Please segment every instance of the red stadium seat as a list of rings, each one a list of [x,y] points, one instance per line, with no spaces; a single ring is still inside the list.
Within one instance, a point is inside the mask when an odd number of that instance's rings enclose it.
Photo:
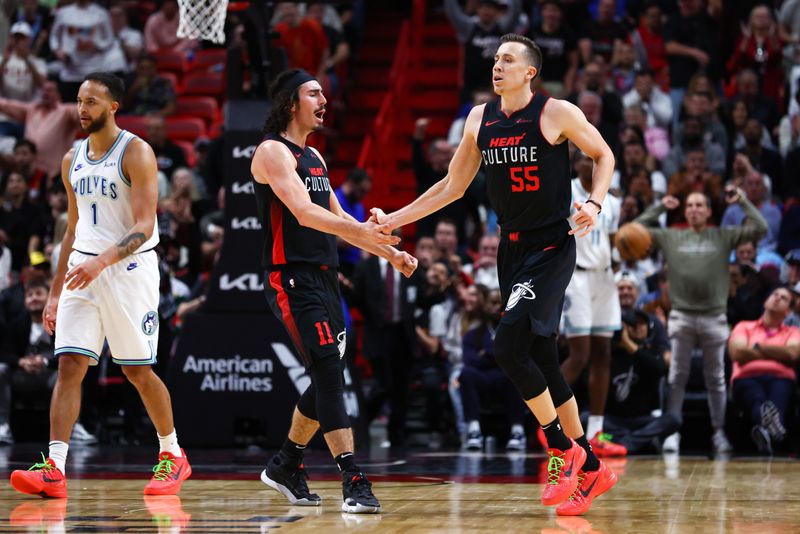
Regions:
[[[193,143],[199,137],[206,137],[206,128],[204,122],[198,118],[178,118],[169,117],[165,118],[166,137],[173,141],[180,140],[185,140]]]
[[[188,68],[190,72],[203,72],[216,71],[221,72],[224,68],[227,57],[227,51],[224,49],[207,49],[196,52],[193,58],[188,64]]]
[[[220,74],[213,74],[198,72],[188,74],[184,79],[179,94],[182,95],[208,96],[220,98],[225,94],[225,84],[224,77]]]
[[[176,108],[173,116],[178,117],[182,117],[199,118],[205,121],[206,126],[210,127],[215,121],[219,120],[219,107],[216,99],[205,96],[180,96],[176,102]]]
[[[136,135],[145,139],[147,135],[147,118],[143,116],[127,115],[119,115],[115,117],[117,125],[121,128],[127,130]]]
[[[154,54],[153,54],[156,59],[157,68],[161,72],[173,72],[181,75],[187,71],[187,60],[185,54],[166,49],[168,50],[160,50]]]
[[[186,161],[189,167],[192,168],[196,165],[196,155],[193,143],[187,141],[181,140],[177,140],[173,142],[182,149],[184,153]]]

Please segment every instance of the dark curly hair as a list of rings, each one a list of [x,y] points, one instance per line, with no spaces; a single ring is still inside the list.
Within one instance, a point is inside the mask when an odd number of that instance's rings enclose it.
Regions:
[[[301,69],[289,69],[282,72],[274,79],[270,85],[268,93],[271,100],[271,108],[265,122],[263,129],[263,134],[278,134],[286,130],[292,117],[291,107],[295,104],[299,104],[299,87],[293,88],[281,88],[284,82],[299,72]]]

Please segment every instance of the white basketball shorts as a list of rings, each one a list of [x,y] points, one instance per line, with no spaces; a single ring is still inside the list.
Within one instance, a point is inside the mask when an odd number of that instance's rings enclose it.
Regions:
[[[55,354],[79,354],[89,357],[91,366],[97,364],[107,338],[113,362],[122,365],[150,365],[155,363],[159,329],[158,308],[160,279],[157,254],[152,250],[130,256],[103,270],[99,276],[84,289],[71,291],[64,287],[59,301],[56,324]],[[95,257],[78,251],[72,251],[68,261],[68,270]]]
[[[614,332],[621,329],[621,313],[616,284],[615,285],[612,270],[581,270],[576,268],[565,293],[564,316],[564,332],[567,337],[589,336],[612,337]]]

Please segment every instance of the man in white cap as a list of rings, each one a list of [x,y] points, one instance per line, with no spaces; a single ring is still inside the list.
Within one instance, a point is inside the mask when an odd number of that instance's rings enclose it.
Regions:
[[[44,60],[34,56],[31,52],[31,44],[32,28],[27,22],[21,21],[13,24],[10,30],[10,37],[6,48],[0,60],[0,96],[23,102],[29,102],[34,100],[46,79],[46,64]],[[23,131],[22,125],[11,120],[8,116],[0,115],[0,135],[13,135],[20,138]]]

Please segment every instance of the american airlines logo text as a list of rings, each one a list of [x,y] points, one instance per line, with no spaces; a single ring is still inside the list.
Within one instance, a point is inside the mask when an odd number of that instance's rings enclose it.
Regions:
[[[221,275],[219,285],[221,291],[230,291],[234,290],[243,291],[263,291],[263,286],[261,276],[255,273],[248,273],[232,278],[226,273]]]
[[[243,148],[239,146],[234,146],[232,153],[232,157],[235,159],[241,158],[245,158],[249,159],[253,157],[256,147],[255,145],[251,145]]]
[[[249,181],[244,183],[240,182],[233,182],[231,186],[231,190],[232,194],[254,194],[254,185],[252,181]]]
[[[234,230],[260,230],[262,227],[258,221],[256,217],[250,217],[239,219],[241,218],[234,217],[231,221],[231,228]]]
[[[183,374],[195,373],[204,376],[199,391],[230,392],[268,392],[273,390],[272,376],[264,376],[273,374],[273,363],[272,359],[256,358],[247,358],[237,354],[230,358],[202,358],[189,355],[183,367]]]

